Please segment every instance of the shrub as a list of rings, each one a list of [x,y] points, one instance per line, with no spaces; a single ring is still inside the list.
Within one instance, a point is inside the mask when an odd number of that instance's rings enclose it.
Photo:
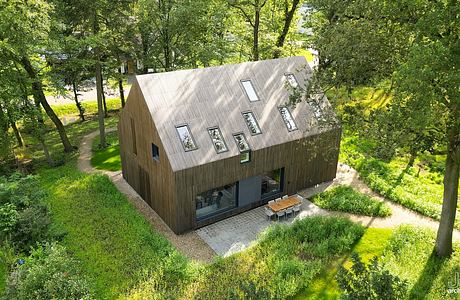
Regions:
[[[353,264],[349,270],[340,265],[336,278],[338,284],[343,293],[342,299],[370,300],[373,299],[380,299],[393,300],[405,298],[407,291],[407,282],[402,280],[396,276],[391,274],[380,265],[376,257],[372,259],[369,265],[365,265],[357,253],[353,253],[351,259]]]
[[[37,204],[20,211],[15,225],[10,233],[10,238],[18,250],[26,252],[37,243],[47,241],[51,238],[49,231],[51,221],[48,209],[46,206]]]
[[[385,217],[391,215],[391,209],[382,202],[356,191],[352,188],[348,186],[338,186],[319,194],[312,198],[313,202],[322,208],[332,210],[363,215]]]
[[[77,267],[77,262],[67,253],[65,248],[56,244],[47,244],[46,246],[36,248],[32,251],[30,256],[26,259],[24,264],[19,266],[10,275],[8,279],[6,293],[7,299],[29,299],[33,300],[46,299],[92,299],[92,292],[87,280],[81,274]]]
[[[19,215],[16,209],[15,205],[14,205],[10,203],[5,203],[7,204],[0,205],[0,238],[2,238],[3,239],[6,234],[8,234],[15,225],[18,219]]]

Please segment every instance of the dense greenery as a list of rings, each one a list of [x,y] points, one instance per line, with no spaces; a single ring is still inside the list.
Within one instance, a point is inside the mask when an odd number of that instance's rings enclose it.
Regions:
[[[457,70],[460,66],[458,53],[460,20],[457,0],[435,1],[424,0],[403,2],[374,0],[364,1],[307,0],[314,12],[309,22],[312,27],[313,33],[309,39],[312,47],[319,51],[319,64],[302,100],[307,100],[325,90],[345,88],[349,97],[354,89],[364,86],[376,87],[386,83],[388,93],[392,94],[391,102],[375,110],[355,128],[359,133],[373,139],[379,146],[381,156],[388,160],[401,153],[407,153],[411,157],[409,165],[413,164],[418,154],[426,152],[433,154],[440,153],[446,155],[444,177],[443,201],[436,247],[439,256],[448,256],[452,251],[452,231],[455,221],[460,173],[460,93],[458,88],[460,81]]]
[[[119,148],[118,136],[117,132],[107,134],[107,141],[108,147],[101,149],[97,140],[93,140],[92,150],[93,154],[91,158],[91,163],[94,168],[102,170],[115,171],[120,171],[121,169],[120,146]]]
[[[369,187],[386,198],[418,212],[422,214],[433,218],[439,220],[441,213],[443,184],[442,177],[442,173],[444,169],[443,160],[435,156],[427,155],[421,157],[416,166],[407,166],[408,158],[405,157],[395,158],[389,162],[373,157],[374,149],[374,144],[363,139],[352,136],[345,136],[342,142],[341,149],[340,159],[355,168],[359,173],[361,179],[368,184]],[[460,228],[460,215],[457,214],[455,225],[456,228]]]
[[[40,299],[44,300],[51,299],[93,299],[89,282],[81,273],[78,262],[71,256],[67,252],[65,248],[55,243],[36,247],[22,265],[18,266],[9,276],[7,290],[5,294],[7,299],[36,300]]]
[[[384,203],[359,192],[348,186],[336,186],[311,198],[312,201],[320,207],[326,209],[362,215],[384,217],[391,215],[391,209]]]
[[[341,266],[340,267],[336,276],[336,279],[343,294],[343,299],[370,300],[374,299],[377,300],[381,299],[396,300],[405,298],[407,291],[407,282],[394,275],[391,274],[380,265],[377,257],[374,257],[369,264],[365,264],[356,252],[351,255],[352,266],[348,268]]]

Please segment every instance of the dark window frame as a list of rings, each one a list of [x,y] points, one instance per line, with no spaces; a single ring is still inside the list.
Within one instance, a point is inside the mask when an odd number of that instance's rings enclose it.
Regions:
[[[238,82],[240,82],[240,85],[244,92],[249,102],[252,103],[256,102],[261,101],[261,99],[260,95],[257,90],[255,86],[255,85],[251,79],[247,78],[243,79],[242,79]],[[251,85],[257,97],[257,100],[251,100],[248,93],[247,92],[244,86],[243,82],[249,82]]]
[[[212,143],[215,150],[217,154],[221,154],[229,151],[229,148],[221,131],[219,126],[212,126],[207,128],[208,134],[210,136],[211,142]],[[215,145],[213,141],[213,139],[211,135],[210,130],[215,130],[213,129],[217,129],[219,132],[222,139],[223,144],[224,143],[226,150],[222,151],[219,152]]]
[[[132,150],[133,154],[137,156],[137,144],[136,131],[135,122],[133,118],[131,116],[130,120],[132,140]]]
[[[255,114],[253,111],[249,110],[245,111],[244,111],[240,114],[242,114],[244,123],[247,125],[249,132],[252,136],[256,136],[257,135],[262,134],[262,131]],[[260,132],[258,133],[252,133],[250,128],[249,125],[244,118],[244,115],[249,113],[250,115],[251,113],[254,118],[256,125]]]
[[[297,79],[297,78],[294,73],[290,72],[285,72],[284,75],[287,82],[288,80],[288,82],[292,88],[299,88],[300,85],[298,80]],[[297,87],[293,87],[289,81],[288,78],[288,76],[292,76],[297,84]]]
[[[292,132],[298,130],[298,127],[296,122],[295,121],[294,117],[293,117],[291,112],[288,106],[278,106],[278,110],[281,118],[282,118],[283,124],[284,122],[286,129],[289,131],[287,132]],[[284,118],[283,119],[282,110],[284,108],[286,108],[294,124],[295,128],[293,129],[289,129],[289,128]]]
[[[151,143],[152,151],[152,156],[154,160],[158,162],[160,161],[160,157],[159,148],[155,143]]]
[[[180,142],[185,152],[188,152],[197,150],[199,148],[190,129],[190,127],[188,123],[182,123],[184,124],[175,125],[175,129]],[[186,147],[182,140],[178,130],[179,127],[186,127],[195,147],[192,149],[186,149]]]

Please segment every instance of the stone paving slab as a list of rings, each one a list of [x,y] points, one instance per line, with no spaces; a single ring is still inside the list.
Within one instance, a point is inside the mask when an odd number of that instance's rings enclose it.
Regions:
[[[271,225],[277,223],[290,224],[295,220],[314,215],[325,214],[328,213],[302,197],[299,196],[302,202],[301,211],[295,216],[277,221],[275,215],[271,221],[267,219],[263,206],[256,208],[196,230],[196,233],[219,255],[225,257],[241,251],[256,243],[258,236]]]

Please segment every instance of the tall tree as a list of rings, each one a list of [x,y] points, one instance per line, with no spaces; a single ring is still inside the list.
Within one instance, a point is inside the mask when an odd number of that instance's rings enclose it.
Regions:
[[[54,124],[60,136],[65,152],[70,152],[75,149],[71,144],[67,136],[64,126],[47,101],[45,95],[40,71],[44,66],[45,62],[42,58],[48,42],[49,26],[49,13],[53,8],[44,1],[40,0],[26,1],[12,0],[0,3],[0,39],[2,42],[0,50],[5,57],[20,64],[29,78],[31,83],[33,96],[36,102],[42,106],[48,116]]]
[[[391,1],[360,1],[310,0],[309,4],[315,11],[311,24],[314,34],[311,41],[313,47],[317,49],[320,57],[318,70],[315,76],[315,83],[308,87],[307,94],[317,93],[319,85],[326,87],[345,87],[350,90],[361,85],[375,85],[384,80],[392,80],[394,101],[386,109],[386,117],[397,123],[398,130],[413,138],[412,143],[419,144],[420,133],[431,138],[423,139],[423,143],[431,143],[428,148],[439,153],[444,152],[446,156],[442,213],[436,241],[436,253],[441,256],[448,256],[452,251],[452,234],[457,208],[460,166],[460,78],[458,70],[460,66],[460,6],[457,0],[435,1],[426,0],[397,2]],[[395,147],[407,145],[407,139],[393,139]]]

